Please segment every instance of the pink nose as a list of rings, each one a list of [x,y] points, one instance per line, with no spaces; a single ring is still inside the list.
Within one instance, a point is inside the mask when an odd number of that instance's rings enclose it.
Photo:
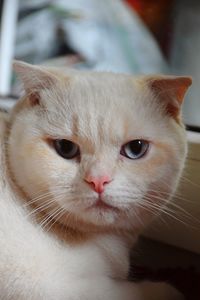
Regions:
[[[97,177],[91,176],[87,176],[85,179],[85,181],[91,185],[92,189],[98,193],[102,193],[104,191],[104,187],[106,183],[107,185],[112,180],[109,176],[105,175],[103,176]]]

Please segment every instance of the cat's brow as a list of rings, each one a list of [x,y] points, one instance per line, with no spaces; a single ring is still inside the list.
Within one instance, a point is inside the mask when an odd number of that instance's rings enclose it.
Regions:
[[[73,114],[72,119],[72,134],[73,136],[77,136],[79,131],[78,117],[77,114]]]

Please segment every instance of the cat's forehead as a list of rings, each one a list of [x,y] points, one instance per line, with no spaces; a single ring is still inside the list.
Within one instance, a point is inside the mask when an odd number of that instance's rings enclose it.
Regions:
[[[66,107],[70,107],[71,110],[81,116],[86,113],[91,113],[91,117],[105,117],[110,114],[118,116],[119,114],[123,119],[123,116],[128,117],[130,111],[139,110],[150,99],[145,99],[150,97],[150,91],[147,98],[145,89],[141,89],[137,79],[127,75],[108,73],[87,73],[83,75],[75,76],[71,79],[67,88],[67,97],[63,99],[66,103]]]
[[[100,110],[104,110],[107,105],[111,106],[116,104],[119,106],[125,104],[131,103],[131,99],[133,99],[135,93],[135,97],[138,92],[137,81],[126,75],[115,74],[111,73],[88,73],[87,75],[77,76],[73,77],[70,82],[69,87],[70,92],[69,95],[69,100],[80,105],[85,101],[85,105],[91,106],[93,105],[98,106]]]
[[[92,73],[84,74],[72,77],[63,89],[61,94],[56,101],[54,100],[55,108],[58,116],[54,122],[57,128],[65,128],[67,135],[73,135],[86,136],[94,140],[100,138],[117,140],[121,138],[125,139],[132,135],[138,136],[145,135],[144,128],[149,128],[153,121],[152,117],[155,106],[151,93],[146,88],[142,89],[138,81],[131,76],[109,73]],[[156,116],[153,116],[155,122]]]

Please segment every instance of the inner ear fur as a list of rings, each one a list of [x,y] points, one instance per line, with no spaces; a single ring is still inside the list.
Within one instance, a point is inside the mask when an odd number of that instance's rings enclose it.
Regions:
[[[28,95],[28,99],[30,103],[31,107],[32,106],[40,105],[40,96],[39,92],[35,91],[36,92],[33,92]]]

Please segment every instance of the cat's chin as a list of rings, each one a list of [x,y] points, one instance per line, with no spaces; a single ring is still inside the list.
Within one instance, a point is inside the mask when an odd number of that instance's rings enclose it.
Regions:
[[[59,219],[59,223],[67,227],[70,227],[79,231],[96,232],[96,231],[107,230],[119,229],[119,225],[122,213],[119,208],[112,206],[111,205],[99,200],[98,200],[89,206],[81,207],[74,209],[70,210],[66,208],[66,213]]]
[[[87,208],[81,213],[79,214],[78,212],[78,217],[84,222],[86,223],[90,223],[97,226],[101,227],[101,226],[105,227],[114,226],[119,218],[120,213],[119,209],[118,209],[107,204],[103,202],[98,201],[91,206]]]
[[[75,231],[76,232],[88,233],[107,232],[112,232],[116,230],[117,229],[119,229],[116,222],[117,218],[116,213],[109,212],[98,208],[99,209],[93,209],[92,207],[91,213],[90,211],[89,215],[81,213],[79,214],[74,214],[66,212],[66,215],[59,219],[58,224],[60,224],[62,228],[62,231],[65,227],[67,230],[71,229]],[[51,221],[54,222],[54,220]]]

